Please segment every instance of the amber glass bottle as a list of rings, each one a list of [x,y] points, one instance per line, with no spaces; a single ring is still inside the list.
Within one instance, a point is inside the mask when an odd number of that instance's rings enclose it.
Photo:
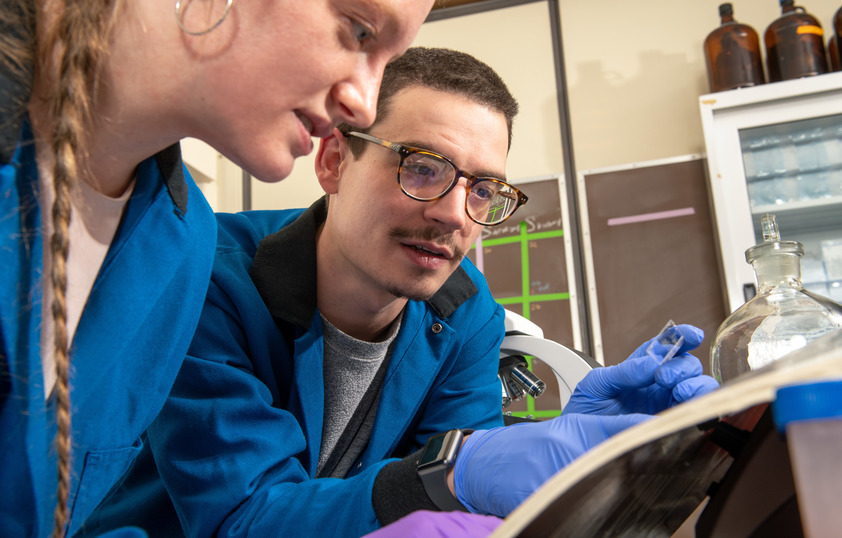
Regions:
[[[788,80],[826,73],[828,70],[822,28],[817,19],[805,11],[803,7],[793,5],[795,0],[780,0],[782,15],[770,24],[765,33],[765,40],[768,78],[769,82]]]
[[[828,56],[829,70],[833,72],[842,71],[842,64],[840,64],[840,59],[837,35],[833,34],[828,42]]]
[[[732,3],[724,3],[719,6],[721,25],[707,36],[704,42],[704,48],[710,91],[714,92],[758,85],[765,82],[760,52],[759,38],[755,30],[747,25],[736,22],[733,17]]]
[[[836,12],[833,19],[834,34],[832,38],[833,44],[833,48],[829,48],[829,56],[832,66],[832,70],[837,71],[842,70],[842,41],[840,41],[842,34],[842,6]]]

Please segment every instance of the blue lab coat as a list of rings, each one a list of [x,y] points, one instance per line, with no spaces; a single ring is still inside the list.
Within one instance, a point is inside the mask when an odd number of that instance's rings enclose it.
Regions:
[[[123,475],[141,448],[140,436],[160,411],[182,362],[200,314],[211,271],[217,226],[209,205],[183,167],[178,144],[139,164],[135,187],[86,304],[71,345],[72,458],[69,535],[73,534]],[[39,200],[35,148],[25,124],[24,135],[11,161],[0,165],[0,360],[0,537],[44,537],[50,533],[56,496],[55,397],[45,400],[40,349],[42,246]]]
[[[359,536],[380,526],[371,500],[376,475],[386,464],[421,448],[429,435],[455,428],[486,428],[502,425],[500,388],[497,376],[500,344],[504,334],[504,309],[494,301],[480,272],[466,259],[439,292],[427,302],[408,301],[380,392],[372,434],[366,447],[345,478],[315,478],[324,420],[323,342],[321,318],[316,306],[315,233],[326,215],[323,199],[308,210],[264,211],[219,216],[219,237],[211,284],[199,327],[167,404],[149,431],[150,444],[165,484],[190,536]]]

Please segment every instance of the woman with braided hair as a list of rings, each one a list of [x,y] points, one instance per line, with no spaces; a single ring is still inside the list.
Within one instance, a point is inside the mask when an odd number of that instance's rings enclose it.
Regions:
[[[141,435],[160,409],[182,361],[200,313],[211,269],[217,230],[212,212],[182,164],[178,141],[187,136],[202,139],[261,180],[278,181],[290,172],[294,159],[313,150],[312,137],[328,136],[339,121],[365,127],[373,122],[378,84],[385,64],[408,48],[433,0],[145,0],[0,0],[0,339],[0,536],[71,536],[123,475],[141,448]]]

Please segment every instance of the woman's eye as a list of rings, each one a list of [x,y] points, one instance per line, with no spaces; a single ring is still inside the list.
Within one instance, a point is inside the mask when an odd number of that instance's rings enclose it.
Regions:
[[[353,31],[355,39],[361,44],[370,39],[374,37],[374,32],[363,24],[355,21],[352,24]]]

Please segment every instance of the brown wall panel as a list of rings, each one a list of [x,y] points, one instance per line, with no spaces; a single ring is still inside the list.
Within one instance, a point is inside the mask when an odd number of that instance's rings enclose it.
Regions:
[[[474,248],[468,254],[483,272],[495,298],[509,310],[525,317],[538,325],[544,331],[544,337],[572,347],[574,342],[565,251],[563,222],[558,178],[531,181],[518,186],[530,197],[530,201],[511,218],[499,226],[484,229],[479,245],[481,257]],[[523,414],[538,412],[543,419],[559,409],[558,387],[553,373],[543,362],[535,361],[532,370],[548,385],[544,395],[534,401],[524,400],[512,404],[505,410]]]
[[[692,159],[671,163],[584,174],[596,293],[605,365],[615,364],[623,360],[640,344],[657,333],[667,320],[695,325],[706,332],[705,340],[696,353],[708,373],[710,340],[726,315],[714,241],[704,159]]]

